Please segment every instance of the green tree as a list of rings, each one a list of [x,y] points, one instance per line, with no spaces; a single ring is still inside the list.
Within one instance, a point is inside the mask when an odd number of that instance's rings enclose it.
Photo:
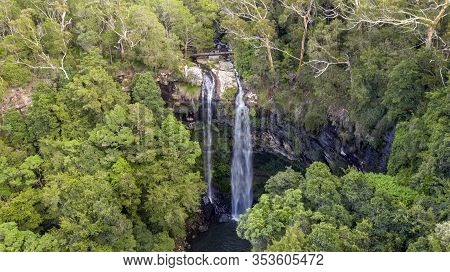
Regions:
[[[26,120],[28,133],[35,146],[39,139],[47,136],[56,138],[56,137],[60,136],[61,131],[60,127],[61,123],[56,114],[58,111],[58,105],[56,104],[57,94],[56,90],[45,85],[37,86],[32,98],[33,102],[31,106],[26,112],[27,118]]]
[[[211,26],[213,26],[215,21],[219,21],[219,6],[216,0],[183,0],[183,4],[188,8],[191,13],[196,19],[197,21],[201,23],[203,27],[203,31],[207,32],[205,36],[212,35],[211,30],[212,32]],[[206,41],[204,41],[210,43],[212,40]]]
[[[391,25],[401,29],[417,32],[425,42],[425,47],[431,47],[436,43],[440,43],[439,27],[445,22],[444,18],[449,8],[450,4],[447,0],[443,0],[435,1],[431,3],[419,2],[413,4],[406,1],[388,1],[380,0],[374,1],[365,0],[352,3],[348,6],[347,5],[349,14],[345,16],[348,20],[351,28],[361,25],[374,26]]]
[[[271,1],[265,0],[260,0],[251,2],[239,0],[224,0],[219,2],[226,17],[222,21],[222,26],[226,28],[228,32],[238,39],[246,41],[256,47],[260,46],[265,47],[269,70],[274,71],[274,62],[272,52],[273,45],[272,40],[275,34],[274,25],[270,17]]]
[[[286,227],[298,221],[298,225],[303,229],[308,230],[311,224],[309,218],[312,214],[312,212],[304,208],[302,201],[302,194],[300,190],[289,189],[282,195],[278,195],[272,196],[265,194],[261,196],[258,203],[251,208],[248,213],[241,215],[237,231],[239,236],[250,241],[255,251],[265,250],[272,240],[279,240],[283,235],[286,230]]]
[[[136,183],[134,171],[128,162],[124,158],[119,158],[115,164],[112,167],[110,175],[112,188],[115,193],[117,197],[121,202],[122,206],[126,208],[129,213],[135,213],[140,202],[141,192]]]
[[[11,222],[15,222],[20,230],[36,230],[42,222],[42,216],[40,215],[38,207],[41,197],[38,190],[28,189],[18,193],[10,196],[10,199],[0,207],[0,222],[4,223]]]
[[[449,221],[437,224],[434,231],[426,236],[420,238],[415,242],[410,244],[407,251],[429,251],[446,252],[450,252],[450,225]]]
[[[269,178],[264,187],[266,192],[270,194],[274,194],[279,195],[283,194],[286,190],[298,188],[305,183],[302,175],[289,167],[285,171],[277,173],[277,174]]]
[[[56,239],[49,234],[46,234],[41,237],[32,232],[28,230],[22,231],[18,229],[16,223],[12,222],[0,224],[0,252],[24,252],[47,251],[59,251],[58,242]]]
[[[19,192],[27,188],[31,188],[33,186],[37,187],[41,181],[40,167],[43,162],[42,158],[38,155],[34,155],[26,158],[20,165],[14,165],[8,162],[8,158],[4,157],[0,157],[2,174],[0,180],[2,184],[9,186],[11,191]]]
[[[388,76],[389,81],[387,87],[383,100],[383,104],[385,104],[388,109],[388,115],[395,120],[403,120],[414,113],[420,102],[424,91],[421,82],[419,66],[414,61],[408,60],[404,60],[394,67],[393,67]]]
[[[356,170],[352,169],[345,175],[341,179],[342,183],[341,192],[343,199],[344,204],[348,210],[355,213],[357,217],[361,218],[363,215],[363,209],[368,201],[373,197],[374,189],[369,183],[368,185],[367,179],[364,174]]]
[[[448,136],[449,132],[448,125],[448,105],[449,97],[448,88],[438,89],[427,94],[428,103],[424,114],[413,118],[407,122],[403,122],[398,124],[390,158],[388,164],[388,174],[398,174],[400,178],[413,187],[430,194],[445,195],[449,187],[449,178],[448,155]]]
[[[199,204],[198,200],[205,187],[204,183],[201,182],[200,175],[197,171],[193,170],[196,160],[200,154],[200,149],[198,143],[190,141],[189,131],[185,129],[181,123],[175,119],[174,115],[168,115],[162,122],[161,129],[157,137],[157,152],[156,156],[157,160],[151,169],[151,173],[149,177],[141,181],[146,188],[147,194],[144,206],[148,214],[152,215],[148,220],[165,230],[173,237],[178,238],[184,237],[185,233],[184,225],[188,215],[196,211]]]
[[[100,67],[94,65],[90,67],[92,61],[97,61],[91,56],[87,55],[85,60],[90,61],[83,64],[87,65],[68,83],[58,99],[61,106],[57,113],[58,119],[63,120],[62,129],[62,135],[66,137],[71,137],[82,136],[98,122],[102,121],[105,113],[112,109],[116,105],[124,106],[127,102],[128,98],[119,88],[117,84],[113,80],[106,70]]]
[[[7,91],[7,83],[0,75],[0,101],[3,101],[3,97],[6,95]]]
[[[327,205],[329,203],[340,203],[340,197],[337,191],[337,188],[339,184],[338,178],[332,174],[331,174],[330,170],[326,164],[318,162],[315,162],[309,166],[306,172],[305,176],[306,180],[305,191],[305,196],[310,200],[313,207],[317,208],[323,205]]]
[[[2,122],[0,128],[2,132],[6,134],[5,138],[10,145],[19,149],[23,149],[27,151],[33,150],[30,144],[30,135],[28,134],[26,120],[24,116],[17,110],[10,109],[5,113],[4,113]]]
[[[299,59],[299,66],[303,65],[304,61],[304,57],[306,49],[306,42],[307,34],[314,12],[314,8],[318,4],[313,0],[281,0],[282,5],[287,9],[295,14],[301,18],[299,21],[301,22],[303,29],[300,48]]]
[[[122,61],[127,60],[142,62],[152,68],[159,68],[163,67],[170,68],[176,68],[179,55],[176,49],[176,42],[165,35],[163,26],[159,21],[152,9],[152,3],[141,2],[113,1],[105,1],[94,5],[92,10],[92,15],[98,18],[99,22],[105,25],[107,28],[106,32],[101,33],[107,43],[103,46],[118,53]],[[89,1],[84,4],[90,6]],[[91,24],[89,21],[85,24]]]
[[[287,227],[285,235],[281,237],[281,239],[272,243],[272,244],[267,247],[267,251],[280,252],[295,252],[300,251],[298,252],[306,251],[307,243],[305,235],[299,227],[292,226]]]
[[[152,111],[154,115],[158,118],[162,117],[164,113],[164,105],[165,103],[161,96],[161,91],[152,73],[147,72],[140,74],[136,74],[133,78],[131,89],[132,93],[131,95],[133,103],[140,103],[144,105]]]
[[[338,177],[330,173],[329,169],[325,164],[316,162],[307,168],[305,178],[291,170],[279,173],[272,177],[268,183],[271,193],[262,195],[257,203],[246,214],[242,215],[237,229],[238,235],[250,241],[254,250],[307,251],[403,251],[407,249],[409,243],[428,234],[432,230],[438,219],[433,211],[434,205],[430,199],[419,195],[417,191],[400,184],[397,178],[381,174],[363,173],[350,169],[343,177]],[[290,184],[295,189],[285,188]],[[305,190],[303,196],[300,190]]]
[[[136,242],[132,233],[132,224],[121,212],[120,201],[114,197],[113,188],[107,180],[107,174],[100,172],[93,176],[82,176],[76,177],[65,174],[60,174],[49,178],[51,183],[58,188],[57,193],[54,197],[58,199],[54,203],[61,207],[59,209],[59,228],[53,229],[50,233],[59,240],[61,249],[65,251],[127,251],[134,250]]]
[[[71,21],[65,16],[68,14],[68,7],[65,2],[58,5],[59,9],[55,9],[50,2],[38,1],[34,5],[35,9],[31,8],[22,9],[17,17],[7,17],[6,24],[10,26],[10,35],[6,36],[4,43],[7,52],[14,57],[14,63],[22,65],[37,72],[41,71],[48,71],[53,72],[55,77],[60,73],[64,74],[65,79],[69,79],[69,75],[65,63],[66,58],[68,54],[68,44],[72,35],[66,30]]]
[[[182,0],[158,0],[153,2],[158,16],[164,27],[166,32],[166,36],[171,37],[179,41],[180,45],[183,49],[184,53],[184,58],[187,59],[190,48],[200,50],[212,44],[213,34],[212,27],[212,21],[202,13],[200,18],[196,18],[184,4]],[[211,1],[202,1],[207,5],[204,8],[214,13],[214,7],[209,2]],[[197,8],[201,3],[196,3]],[[202,22],[209,23],[207,26]],[[210,17],[213,14],[209,14]]]

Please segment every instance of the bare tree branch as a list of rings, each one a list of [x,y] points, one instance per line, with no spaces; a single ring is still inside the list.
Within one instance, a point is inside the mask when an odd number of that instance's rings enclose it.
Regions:
[[[340,16],[348,22],[347,30],[353,29],[365,25],[370,27],[377,26],[390,25],[406,29],[412,31],[421,31],[425,38],[425,46],[430,48],[433,44],[433,40],[444,41],[437,35],[437,29],[439,25],[448,14],[448,10],[450,5],[450,0],[437,0],[422,8],[418,0],[416,5],[415,3],[405,7],[397,6],[376,5],[370,2],[363,6],[357,0],[353,6],[341,4],[340,9],[341,11]],[[425,30],[418,30],[419,27],[423,27]]]

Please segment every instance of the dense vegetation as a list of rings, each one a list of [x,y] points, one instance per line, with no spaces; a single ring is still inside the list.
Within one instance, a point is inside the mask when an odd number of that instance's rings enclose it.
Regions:
[[[6,111],[2,117],[0,140],[0,251],[169,251],[175,249],[176,243],[184,240],[187,219],[198,210],[200,196],[205,190],[196,163],[201,152],[198,143],[190,141],[190,133],[165,107],[154,73],[163,68],[172,70],[176,73],[183,60],[180,46],[199,50],[212,41],[213,30],[203,25],[212,25],[209,12],[215,6],[200,5],[194,1],[154,1],[0,1],[0,89],[3,96],[7,90],[33,89],[32,105],[23,113],[13,110]],[[126,77],[119,86],[116,76],[126,74],[131,70],[132,79]],[[191,6],[196,13],[190,13]]]
[[[254,250],[283,251],[410,251],[450,251],[449,236],[450,222],[437,223],[448,216],[449,209],[448,194],[434,197],[421,193],[401,184],[396,178],[382,174],[364,173],[351,169],[342,177],[334,176],[325,164],[315,162],[307,170],[305,176],[289,168],[270,178],[265,186],[266,194],[261,196],[258,203],[250,209],[249,213],[242,216],[238,229],[238,234],[251,242]]]
[[[189,65],[188,53],[210,49],[214,38],[222,38],[232,46],[234,64],[247,83],[258,95],[258,106],[277,110],[294,125],[313,133],[330,123],[338,127],[342,140],[355,138],[379,149],[385,132],[395,130],[395,136],[386,174],[363,173],[348,168],[343,176],[337,177],[322,163],[313,163],[303,175],[290,169],[273,176],[265,186],[266,192],[240,221],[237,233],[251,242],[255,250],[356,251],[450,250],[450,161],[450,88],[449,55],[450,31],[449,0],[424,1],[388,0],[111,0],[102,1],[72,0],[0,0],[0,100],[9,93],[33,91],[32,105],[26,109],[2,112],[0,127],[0,251],[133,251],[172,250],[185,238],[187,219],[197,212],[204,187],[197,165],[200,149],[183,126],[164,105],[156,79],[160,71],[169,71],[172,76],[182,78],[182,65]]]

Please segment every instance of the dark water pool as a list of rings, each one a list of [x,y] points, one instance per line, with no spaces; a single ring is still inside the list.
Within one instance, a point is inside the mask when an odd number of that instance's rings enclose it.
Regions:
[[[246,240],[241,239],[237,236],[236,231],[237,223],[234,221],[226,223],[214,223],[210,225],[208,231],[203,233],[199,233],[197,237],[189,242],[191,246],[190,251],[197,252],[246,252],[251,250],[251,244]]]

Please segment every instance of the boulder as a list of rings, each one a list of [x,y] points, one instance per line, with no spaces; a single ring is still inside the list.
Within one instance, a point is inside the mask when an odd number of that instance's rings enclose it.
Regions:
[[[200,86],[202,85],[203,79],[203,71],[200,67],[196,66],[189,66],[191,67],[185,66],[185,77],[188,82],[193,85]]]
[[[233,71],[214,69],[214,68],[210,70],[215,74],[216,80],[216,89],[218,97],[221,99],[223,94],[226,89],[231,88],[237,88],[237,84],[234,72]],[[218,68],[220,67],[219,65]]]

